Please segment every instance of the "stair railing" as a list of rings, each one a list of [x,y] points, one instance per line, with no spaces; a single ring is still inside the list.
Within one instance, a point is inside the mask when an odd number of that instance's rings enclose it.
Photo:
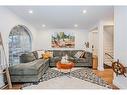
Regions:
[[[106,56],[107,54],[108,58],[109,56],[111,60],[112,58],[112,60],[109,61],[113,62],[114,57],[113,59],[113,56],[108,53],[105,53]]]
[[[104,53],[105,54],[104,59],[104,64],[110,66],[111,67],[113,62],[113,58],[114,59],[112,55],[112,52],[110,52],[106,53],[108,52]]]

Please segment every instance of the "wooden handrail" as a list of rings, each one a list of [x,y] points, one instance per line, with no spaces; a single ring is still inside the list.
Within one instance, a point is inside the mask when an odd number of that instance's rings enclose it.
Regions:
[[[112,57],[109,53],[105,53],[105,55],[109,56],[112,60],[114,59],[113,56]],[[114,61],[109,60],[112,62]]]
[[[109,53],[105,53],[105,55],[107,55],[112,59],[114,59],[113,56],[112,57]]]

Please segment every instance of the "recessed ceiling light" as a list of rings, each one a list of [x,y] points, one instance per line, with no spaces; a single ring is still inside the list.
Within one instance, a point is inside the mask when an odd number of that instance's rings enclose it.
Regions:
[[[78,27],[78,24],[74,24],[74,27]]]
[[[46,27],[46,25],[44,24],[42,24],[42,27]]]
[[[31,10],[28,11],[29,14],[33,14],[33,11]]]
[[[88,10],[83,10],[82,12],[84,15],[87,11]]]

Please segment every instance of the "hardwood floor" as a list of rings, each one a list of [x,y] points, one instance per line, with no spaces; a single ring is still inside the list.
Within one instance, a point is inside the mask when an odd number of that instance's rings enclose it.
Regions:
[[[9,90],[13,89],[11,90],[18,90],[22,89],[23,85],[22,83],[12,83],[12,88]],[[10,88],[6,87],[5,90]]]
[[[104,69],[104,71],[94,70],[93,71],[95,74],[103,79],[108,82],[108,84],[112,85],[113,87],[113,89],[120,89],[114,85],[113,84],[113,70],[110,68],[106,68],[108,69]],[[24,84],[19,83],[15,83],[15,85],[13,82],[13,88],[11,89],[21,89],[23,85]],[[6,89],[8,89],[7,87]]]
[[[110,67],[109,69],[104,69],[104,71],[94,70],[93,71],[96,75],[100,77],[106,81],[107,81],[107,83],[113,86],[113,89],[120,89],[114,85],[113,82],[113,71]]]

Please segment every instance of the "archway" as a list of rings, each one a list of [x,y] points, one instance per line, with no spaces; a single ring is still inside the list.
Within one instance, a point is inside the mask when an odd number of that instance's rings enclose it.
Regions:
[[[9,63],[10,65],[19,64],[20,62],[20,55],[26,52],[32,51],[31,50],[31,45],[32,47],[30,32],[26,26],[22,25],[18,25],[14,27],[13,27],[9,35]]]

